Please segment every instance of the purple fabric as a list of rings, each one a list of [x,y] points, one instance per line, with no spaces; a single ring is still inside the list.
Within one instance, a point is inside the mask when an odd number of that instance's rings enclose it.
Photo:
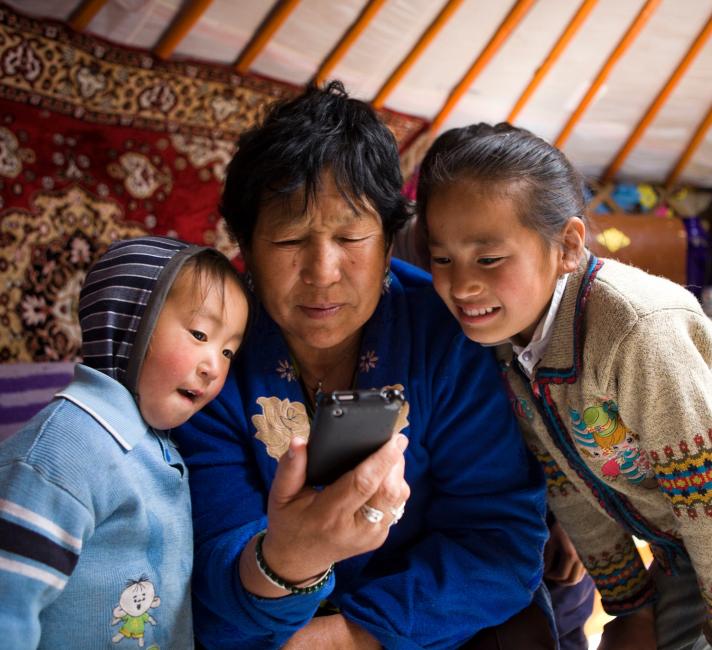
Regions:
[[[0,377],[0,393],[6,394],[11,393],[17,393],[29,390],[48,388],[53,388],[66,385],[71,378],[72,374],[72,370],[45,374],[37,374],[42,372],[39,368],[38,371],[29,370],[16,370],[17,375],[9,378],[5,377]],[[27,366],[28,364],[10,364],[7,368],[13,373],[13,366]],[[49,364],[37,364],[39,366],[45,367]],[[29,364],[31,366],[36,364]]]
[[[50,401],[55,393],[65,387],[72,380],[74,363],[69,362],[49,362],[45,363],[28,363],[0,364],[0,441],[7,438],[18,430]]]
[[[702,290],[706,283],[705,278],[707,272],[710,264],[710,239],[709,235],[702,227],[701,220],[697,217],[687,217],[682,220],[685,226],[687,233],[688,244],[687,249],[687,288],[700,299]]]
[[[583,580],[576,585],[570,586],[564,586],[551,583],[547,583],[551,595],[554,612],[559,635],[560,650],[586,650],[588,646],[584,631],[584,626],[593,611],[595,592],[595,586],[591,577],[587,573]]]

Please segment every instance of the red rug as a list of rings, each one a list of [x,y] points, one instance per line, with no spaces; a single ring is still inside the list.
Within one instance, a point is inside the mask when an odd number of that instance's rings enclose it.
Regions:
[[[240,132],[254,123],[266,103],[296,93],[292,86],[256,77],[236,75],[229,67],[203,64],[162,62],[146,52],[118,47],[99,39],[73,31],[59,23],[28,18],[0,5],[0,362],[77,360],[81,339],[76,318],[78,291],[88,266],[115,239],[151,232],[216,246],[233,258],[238,252],[227,236],[216,208],[225,168]],[[407,150],[427,126],[423,120],[383,111],[382,116],[397,137],[405,161],[414,157]]]

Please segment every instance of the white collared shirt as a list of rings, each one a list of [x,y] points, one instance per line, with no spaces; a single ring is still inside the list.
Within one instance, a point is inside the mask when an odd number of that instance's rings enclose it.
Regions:
[[[543,357],[552,335],[552,327],[561,302],[569,274],[563,274],[557,281],[553,295],[547,312],[537,325],[531,340],[525,347],[520,346],[511,341],[513,350],[522,368],[529,378],[532,379],[535,367]]]

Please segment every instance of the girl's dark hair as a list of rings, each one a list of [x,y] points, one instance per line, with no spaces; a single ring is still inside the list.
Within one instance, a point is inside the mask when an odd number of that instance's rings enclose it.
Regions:
[[[194,294],[200,296],[201,301],[205,300],[208,290],[213,287],[217,287],[222,301],[224,306],[224,288],[228,279],[234,281],[242,292],[246,300],[248,309],[248,317],[242,340],[246,338],[252,322],[255,309],[254,298],[241,276],[226,256],[216,249],[206,248],[189,258],[184,264],[181,273],[190,273],[192,277],[193,289]]]
[[[503,122],[495,125],[482,123],[447,131],[437,138],[428,151],[421,165],[417,191],[417,208],[420,222],[424,227],[428,202],[433,193],[458,181],[474,184],[485,194],[504,195],[513,200],[522,223],[536,231],[548,242],[555,240],[570,217],[577,216],[583,219],[585,204],[583,179],[560,150],[526,130]]]
[[[330,170],[339,191],[352,208],[371,206],[381,217],[387,246],[391,243],[395,233],[409,218],[406,199],[401,194],[402,181],[397,144],[393,135],[367,104],[349,97],[340,81],[333,81],[324,90],[311,85],[300,96],[271,105],[261,124],[240,135],[237,151],[229,164],[220,206],[220,210],[231,232],[241,246],[249,250],[260,207],[273,200],[287,200],[296,192],[303,193],[304,211],[320,190],[320,178],[323,171]]]

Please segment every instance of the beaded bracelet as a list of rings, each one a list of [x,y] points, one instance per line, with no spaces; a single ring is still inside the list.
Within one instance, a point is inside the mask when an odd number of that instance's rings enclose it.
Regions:
[[[295,594],[308,594],[319,590],[327,583],[332,573],[334,568],[333,564],[321,575],[313,582],[303,587],[300,587],[286,581],[273,571],[266,562],[262,552],[262,548],[263,540],[266,534],[266,530],[258,532],[255,550],[257,565],[261,573],[269,583],[277,587]]]

